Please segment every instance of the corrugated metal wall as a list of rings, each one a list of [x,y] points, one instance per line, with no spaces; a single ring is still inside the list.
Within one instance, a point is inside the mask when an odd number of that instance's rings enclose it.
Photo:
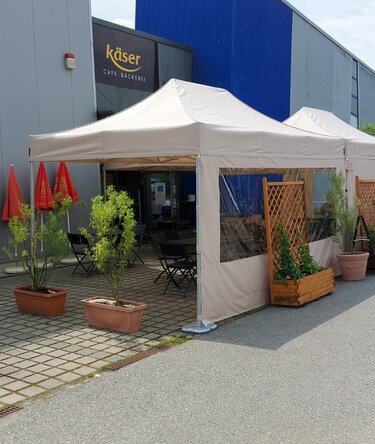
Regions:
[[[193,58],[193,81],[229,89],[231,84],[231,70],[232,30],[235,0],[192,0],[186,1],[174,0],[151,1],[147,0],[137,0],[136,13],[136,29],[143,31],[187,45],[192,46],[194,51]]]
[[[137,29],[161,36],[193,47],[193,80],[197,82],[226,88],[250,105],[271,116],[281,120],[289,116],[290,66],[290,55],[292,14],[289,8],[278,0],[190,0],[186,2],[171,0],[156,1],[144,0],[137,0],[137,8],[136,25]]]
[[[339,117],[349,123],[350,121],[352,76],[352,57],[297,14],[293,13],[292,53],[291,62],[291,90],[290,109],[291,115],[303,106],[308,106],[332,111]]]
[[[290,9],[284,4],[278,0],[236,0],[235,5],[235,19],[233,25],[233,45],[231,67],[232,65],[232,80],[231,89],[233,93],[246,103],[264,113],[279,120],[283,120],[289,116],[290,100],[290,73],[292,14]]]
[[[360,125],[367,123],[375,123],[375,73],[370,71],[369,69],[359,64],[359,109]]]
[[[10,2],[0,2],[0,56],[2,63],[0,74],[0,145],[1,153],[0,176],[0,210],[2,210],[10,163],[14,163],[23,194],[27,202],[29,196],[28,135],[61,130],[88,123],[96,118],[95,113],[94,86],[92,72],[93,65],[91,53],[90,38],[91,17],[90,16],[90,0],[61,0],[57,2],[51,2],[39,0],[14,0]],[[96,165],[80,166],[71,165],[70,171],[82,199],[88,201],[92,195],[100,191]],[[87,209],[79,208],[72,213],[72,226],[87,224]],[[64,52],[72,52],[77,56],[77,69],[71,72],[64,67]],[[6,224],[0,221],[0,244],[4,246],[6,239]],[[57,167],[51,165],[48,169],[51,183]],[[4,259],[5,255],[0,247],[0,259]]]
[[[350,122],[352,83],[352,55],[331,39],[281,0],[137,0],[136,25],[138,29],[192,46],[194,52],[193,67],[193,81],[226,88],[248,104],[269,115],[281,120],[304,106],[316,107],[332,111],[345,121]],[[359,100],[360,122],[375,121],[375,73],[360,64],[359,83]]]

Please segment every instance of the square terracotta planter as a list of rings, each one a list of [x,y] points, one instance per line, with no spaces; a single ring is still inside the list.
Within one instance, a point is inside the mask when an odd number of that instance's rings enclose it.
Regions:
[[[132,305],[129,307],[116,306],[97,302],[94,301],[97,299],[101,300],[104,298],[94,297],[80,301],[84,307],[87,321],[89,325],[125,333],[132,333],[140,330],[144,311],[147,307],[147,304],[133,301],[123,300],[123,303]]]
[[[40,293],[31,291],[32,285],[27,285],[22,287],[14,288],[13,290],[18,310],[24,313],[30,313],[40,315],[49,318],[59,316],[64,314],[65,306],[65,301],[67,293],[66,290],[51,288],[47,288],[54,293]]]
[[[320,272],[302,278],[295,281],[288,281],[284,283],[278,282],[273,282],[271,286],[271,303],[275,305],[294,306],[301,306],[311,301],[331,293],[335,290],[335,282],[333,270],[332,268],[328,268]]]

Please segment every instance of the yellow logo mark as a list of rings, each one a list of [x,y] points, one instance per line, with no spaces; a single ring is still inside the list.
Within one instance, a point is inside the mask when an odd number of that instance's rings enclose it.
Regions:
[[[111,61],[117,68],[121,70],[129,73],[133,73],[141,69],[143,66],[138,66],[140,62],[141,56],[131,53],[125,52],[124,53],[120,47],[116,47],[116,49],[111,48],[109,43],[106,46],[106,58],[111,60]],[[123,67],[119,62],[125,63],[129,63],[131,65],[135,65],[139,67],[132,69]]]

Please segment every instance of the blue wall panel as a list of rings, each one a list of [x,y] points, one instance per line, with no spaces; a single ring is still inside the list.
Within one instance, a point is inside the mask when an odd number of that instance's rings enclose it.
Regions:
[[[283,3],[279,0],[237,0],[233,30],[234,39],[232,57],[232,92],[244,102],[264,113],[279,120],[283,120],[289,116],[290,106],[290,77],[291,55],[292,11]]]
[[[193,48],[193,81],[214,86],[224,87],[232,92],[242,100],[260,111],[280,120],[289,116],[290,102],[290,76],[291,54],[292,11],[280,0],[137,0],[136,19],[136,29],[189,45]]]
[[[136,29],[146,31],[152,34],[191,46],[193,50],[193,81],[220,87],[229,88],[231,75],[230,55],[232,46],[232,20],[235,0],[137,0],[136,9]]]

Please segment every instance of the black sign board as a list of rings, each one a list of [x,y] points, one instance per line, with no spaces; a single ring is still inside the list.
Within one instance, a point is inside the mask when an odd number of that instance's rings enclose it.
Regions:
[[[101,83],[114,85],[134,89],[148,91],[155,91],[156,81],[156,43],[151,40],[121,31],[109,28],[105,26],[93,23],[93,31],[94,53],[96,82]]]

